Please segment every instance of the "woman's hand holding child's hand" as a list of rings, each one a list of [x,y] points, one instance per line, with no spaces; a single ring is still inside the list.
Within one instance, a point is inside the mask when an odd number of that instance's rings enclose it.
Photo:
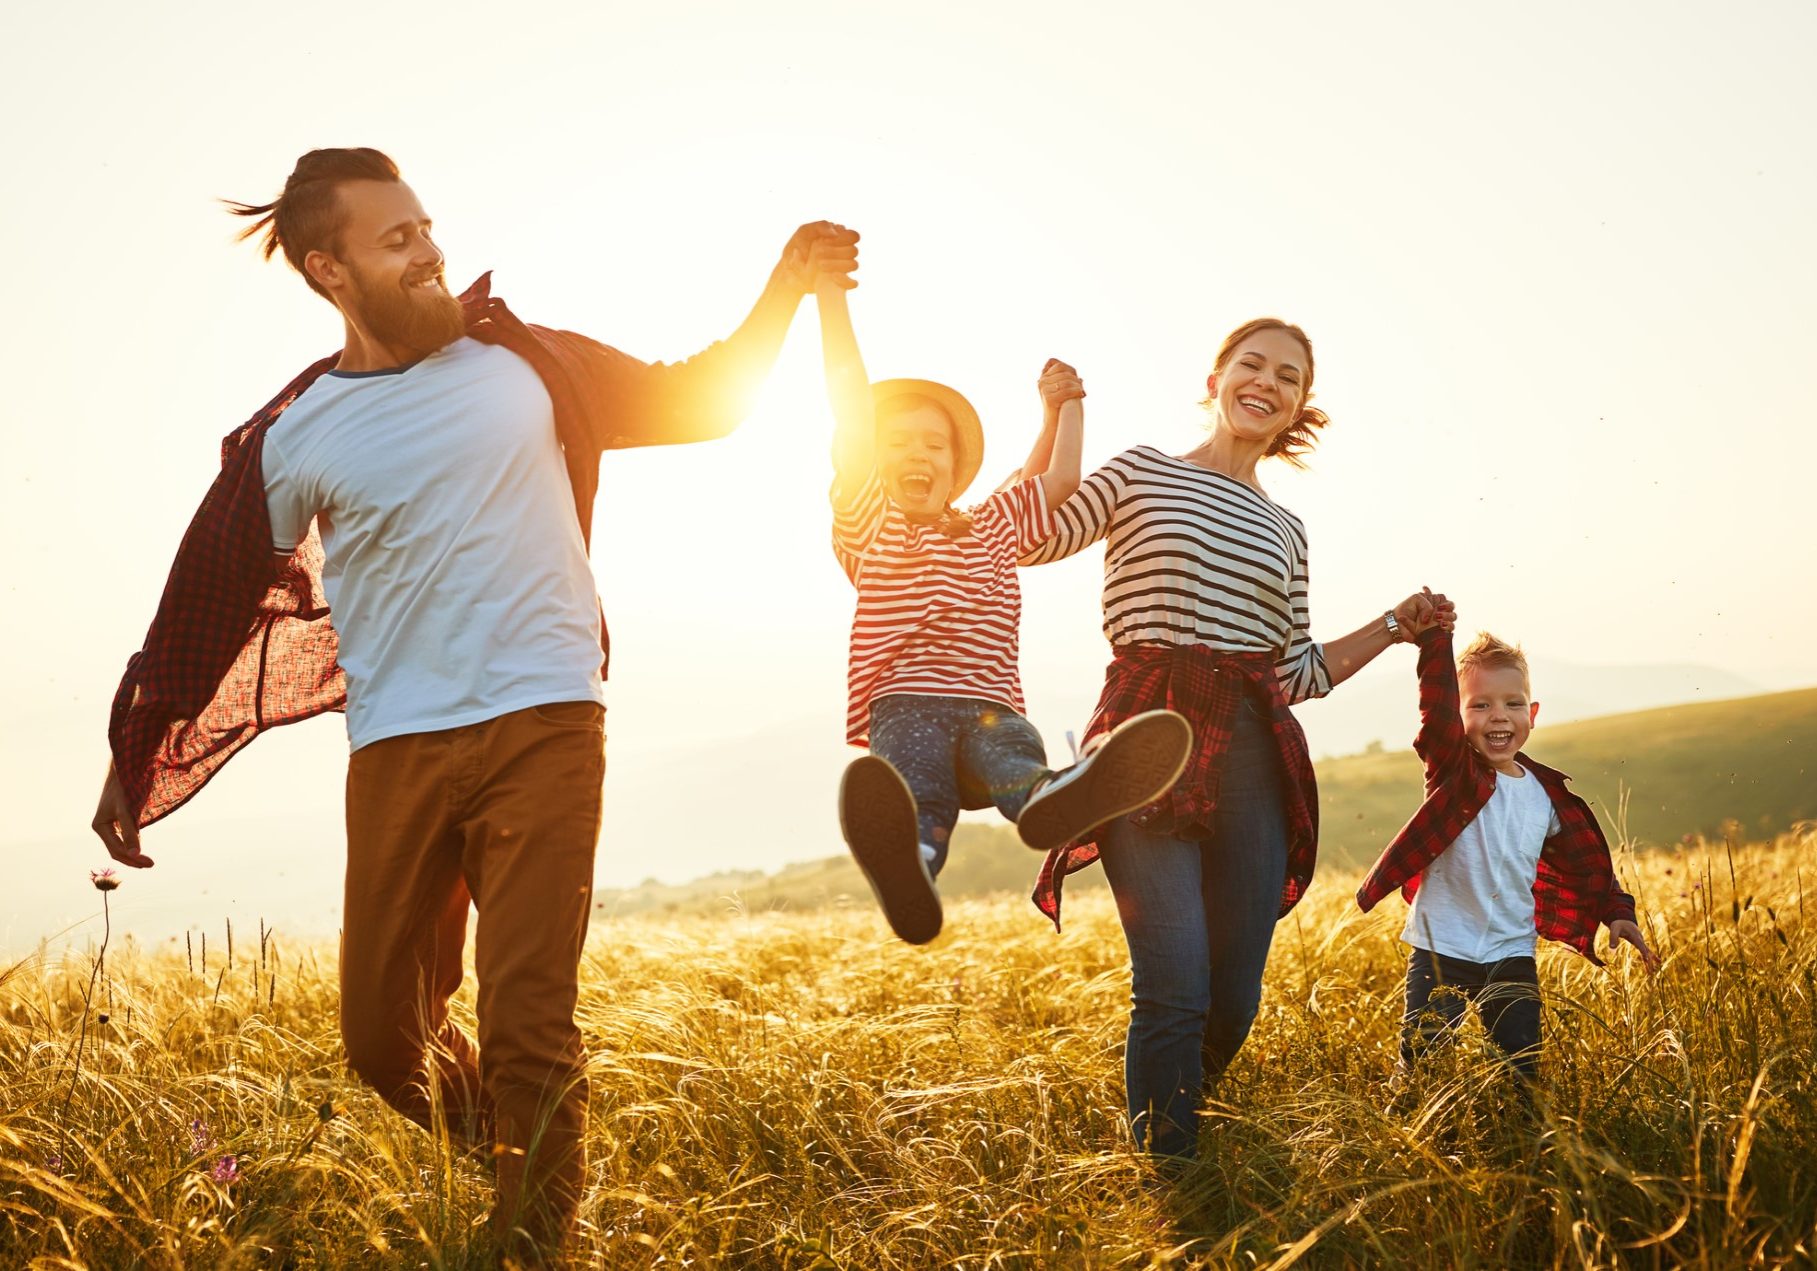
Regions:
[[[1449,632],[1455,629],[1456,613],[1455,605],[1443,593],[1434,593],[1427,587],[1401,601],[1394,610],[1395,619],[1410,640],[1416,639],[1435,627]]]

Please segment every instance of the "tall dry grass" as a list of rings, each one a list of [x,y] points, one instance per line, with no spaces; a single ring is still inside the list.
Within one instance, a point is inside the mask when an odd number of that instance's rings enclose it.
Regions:
[[[604,1266],[807,1268],[1278,1266],[1808,1266],[1817,1238],[1817,934],[1807,913],[1808,836],[1740,849],[1705,842],[1620,860],[1666,965],[1653,979],[1622,956],[1606,972],[1555,948],[1544,953],[1547,1097],[1533,1130],[1506,1096],[1477,1031],[1410,1086],[1392,1080],[1402,968],[1398,901],[1365,918],[1349,903],[1355,877],[1331,874],[1278,930],[1262,1012],[1247,1048],[1209,1107],[1201,1165],[1176,1185],[1163,1185],[1123,1143],[1121,1053],[1128,989],[1127,959],[1107,896],[1079,896],[1060,937],[1019,897],[951,906],[946,936],[924,951],[893,943],[870,910],[601,923],[586,955],[583,1012],[595,1086],[583,1258]],[[243,938],[231,955],[217,932],[206,952],[110,950],[98,976],[93,951],[27,959],[0,986],[0,1267],[486,1266],[487,1174],[389,1113],[342,1072],[331,952]]]

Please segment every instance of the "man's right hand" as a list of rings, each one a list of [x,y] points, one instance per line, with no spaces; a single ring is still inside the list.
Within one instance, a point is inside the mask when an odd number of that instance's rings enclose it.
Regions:
[[[149,868],[155,863],[140,850],[136,812],[130,805],[116,770],[110,762],[92,825],[109,853],[117,861],[132,868]]]

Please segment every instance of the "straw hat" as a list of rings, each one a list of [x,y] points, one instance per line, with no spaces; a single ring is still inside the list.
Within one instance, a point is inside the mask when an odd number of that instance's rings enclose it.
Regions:
[[[954,431],[954,478],[950,500],[956,501],[978,474],[982,463],[984,444],[981,422],[977,412],[965,397],[952,388],[933,381],[908,378],[896,378],[877,382],[872,385],[874,411],[881,415],[884,404],[890,399],[907,395],[918,395],[936,402],[951,419]]]

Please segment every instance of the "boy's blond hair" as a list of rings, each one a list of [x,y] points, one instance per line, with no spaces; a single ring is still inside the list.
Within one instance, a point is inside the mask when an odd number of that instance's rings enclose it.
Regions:
[[[1529,668],[1526,658],[1520,646],[1510,644],[1487,632],[1480,632],[1457,657],[1457,670],[1460,677],[1470,670],[1488,670],[1512,667],[1520,672],[1530,692],[1531,688]]]

